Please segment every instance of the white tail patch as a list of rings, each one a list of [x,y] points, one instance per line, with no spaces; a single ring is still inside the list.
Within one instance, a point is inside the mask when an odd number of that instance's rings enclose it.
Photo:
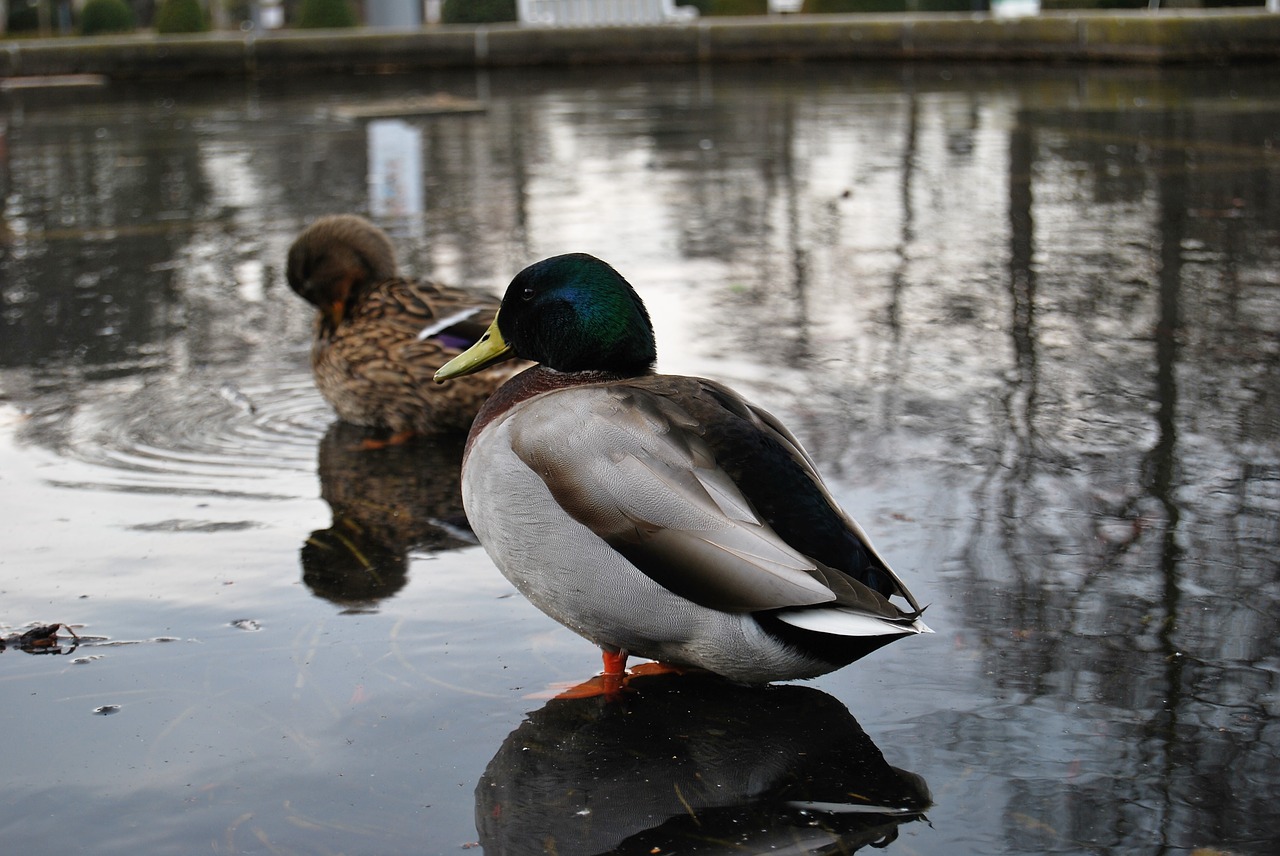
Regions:
[[[480,311],[481,307],[470,307],[438,320],[422,329],[417,335],[417,340],[422,341],[443,331],[471,317]]]
[[[919,619],[896,621],[878,616],[837,607],[780,610],[776,615],[779,620],[797,627],[816,632],[842,636],[865,636],[908,635],[934,632]]]

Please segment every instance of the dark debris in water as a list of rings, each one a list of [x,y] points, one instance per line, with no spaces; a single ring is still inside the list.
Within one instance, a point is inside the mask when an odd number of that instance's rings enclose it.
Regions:
[[[457,97],[446,93],[440,93],[429,96],[408,97],[355,104],[341,104],[328,111],[337,118],[349,121],[363,119],[394,118],[475,113],[483,112],[487,109],[482,102]]]
[[[13,648],[32,654],[61,654],[73,652],[81,641],[81,637],[76,634],[69,625],[60,623],[45,625],[37,625],[21,633],[0,637],[0,652]],[[73,640],[65,652],[57,635],[60,629],[65,630]]]
[[[22,632],[0,635],[0,652],[8,650],[20,650],[30,654],[45,654],[68,655],[83,647],[110,647],[127,646],[148,643],[169,643],[183,641],[182,637],[170,636],[159,636],[146,640],[114,640],[104,636],[77,634],[70,625],[63,623],[35,625]],[[99,654],[79,657],[71,662],[78,665],[92,662],[103,657]],[[59,638],[59,630],[69,633],[70,639]],[[259,629],[257,622],[249,620],[255,626],[245,629]]]

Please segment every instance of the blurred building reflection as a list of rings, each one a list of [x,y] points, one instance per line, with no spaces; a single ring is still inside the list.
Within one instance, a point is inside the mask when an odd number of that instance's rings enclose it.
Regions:
[[[369,213],[381,222],[402,220],[421,215],[424,210],[423,197],[424,179],[422,159],[423,137],[421,130],[401,120],[386,119],[371,121],[366,126],[369,154]]]

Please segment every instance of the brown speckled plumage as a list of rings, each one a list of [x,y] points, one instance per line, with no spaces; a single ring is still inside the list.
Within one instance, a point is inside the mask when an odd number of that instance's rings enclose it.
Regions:
[[[354,214],[322,217],[298,235],[288,254],[287,279],[294,291],[317,307],[311,361],[317,388],[342,420],[353,424],[387,430],[397,435],[424,434],[465,430],[489,394],[514,372],[510,366],[500,366],[474,375],[465,383],[442,386],[432,383],[433,372],[482,335],[494,316],[500,300],[480,292],[398,277],[394,251],[384,231]],[[447,318],[455,322],[420,339],[421,332]]]

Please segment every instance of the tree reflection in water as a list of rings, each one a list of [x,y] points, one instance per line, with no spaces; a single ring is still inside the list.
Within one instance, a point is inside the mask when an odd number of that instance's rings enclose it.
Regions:
[[[1249,229],[1229,221],[1232,211],[1203,211],[1208,198],[1228,199],[1233,207],[1264,212],[1275,203],[1239,187],[1219,187],[1212,172],[1249,151],[1250,139],[1215,140],[1219,132],[1176,115],[1087,116],[1076,152],[1058,142],[1052,155],[1097,164],[1117,140],[1140,140],[1152,151],[1145,160],[1120,165],[1130,184],[1120,203],[1155,197],[1151,219],[1136,236],[1118,222],[1108,241],[1144,241],[1152,246],[1150,270],[1125,282],[1122,246],[1101,247],[1096,269],[1051,270],[1065,237],[1037,222],[1033,212],[1053,207],[1035,198],[1035,180],[1045,136],[1054,137],[1061,117],[1025,110],[1010,131],[1008,322],[1010,369],[993,431],[992,459],[972,502],[980,511],[965,546],[966,612],[985,649],[984,661],[1000,692],[1037,706],[1077,703],[1079,714],[1098,723],[1096,755],[1078,757],[1068,786],[1055,778],[1012,776],[1006,818],[1009,839],[1039,853],[1073,849],[1080,842],[1121,850],[1136,836],[1174,849],[1227,838],[1259,845],[1274,838],[1274,813],[1265,805],[1280,786],[1280,773],[1263,758],[1280,750],[1269,721],[1274,701],[1277,627],[1275,539],[1275,424],[1250,426],[1249,410],[1275,400],[1275,354],[1253,322],[1274,326],[1276,317],[1241,318],[1237,301],[1253,290],[1252,299],[1276,300],[1258,270],[1239,269],[1229,250]],[[1118,200],[1099,198],[1099,218]],[[1064,350],[1063,331],[1078,342]]]

